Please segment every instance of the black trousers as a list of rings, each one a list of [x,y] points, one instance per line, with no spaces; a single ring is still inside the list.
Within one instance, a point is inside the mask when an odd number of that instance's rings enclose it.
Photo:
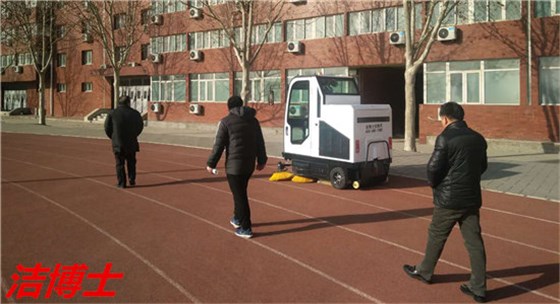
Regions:
[[[423,277],[430,280],[434,272],[437,263],[442,253],[445,244],[455,224],[458,223],[463,237],[464,243],[469,255],[471,268],[471,274],[468,286],[477,295],[486,296],[486,256],[484,243],[481,234],[479,208],[458,210],[454,210],[436,207],[434,208],[432,220],[428,230],[428,238],[425,255],[423,261],[415,267]]]
[[[125,163],[126,165],[126,169],[128,172],[128,179],[130,183],[135,183],[136,173],[136,152],[115,152],[116,170],[117,178],[119,186],[126,186],[127,175],[125,169]]]
[[[252,225],[251,221],[251,217],[249,204],[247,191],[249,180],[252,175],[233,175],[227,174],[227,178],[229,186],[233,196],[234,204],[234,217],[239,220],[240,224],[243,229],[250,229]]]

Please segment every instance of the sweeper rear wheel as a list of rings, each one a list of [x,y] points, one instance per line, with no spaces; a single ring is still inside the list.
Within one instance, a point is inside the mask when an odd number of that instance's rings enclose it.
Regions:
[[[334,167],[330,172],[330,181],[332,186],[337,189],[343,189],[348,187],[349,183],[347,173],[343,168],[339,167]]]

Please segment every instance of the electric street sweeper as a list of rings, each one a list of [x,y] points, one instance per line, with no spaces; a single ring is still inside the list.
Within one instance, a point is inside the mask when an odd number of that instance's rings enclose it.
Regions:
[[[279,162],[278,166],[281,170],[290,165],[293,173],[299,176],[330,180],[332,186],[338,189],[347,188],[350,184],[355,189],[387,179],[392,158],[392,114],[390,105],[382,104],[362,104],[356,81],[352,77],[298,76],[291,81],[288,92],[284,125],[284,147],[282,156],[292,164]]]

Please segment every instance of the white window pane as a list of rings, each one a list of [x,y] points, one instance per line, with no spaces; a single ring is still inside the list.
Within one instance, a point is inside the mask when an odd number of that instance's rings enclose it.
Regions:
[[[395,9],[393,8],[388,8],[386,9],[385,10],[385,19],[386,31],[390,31],[388,32],[394,31],[396,30],[395,23],[396,23],[395,16]]]
[[[372,11],[372,26],[371,31],[375,33],[376,32],[383,32],[384,30],[384,17],[383,10],[376,10]]]
[[[500,1],[495,1],[491,0],[490,2],[489,0],[489,17],[490,21],[498,21],[503,19],[502,14],[502,3],[501,5]]]
[[[462,99],[463,91],[462,74],[451,74],[450,77],[451,101],[453,101],[459,103],[463,102],[463,97]]]
[[[367,33],[371,32],[371,11],[365,11],[360,13],[361,17],[360,18],[360,33]]]
[[[360,20],[360,16],[359,13],[350,13],[348,18],[349,22],[349,35],[357,35],[361,32],[359,30],[360,24],[359,25]]]
[[[445,73],[426,73],[427,100],[425,101],[428,103],[441,103],[445,102],[446,97],[445,90],[446,86]]]
[[[344,20],[343,15],[336,15],[335,18],[335,36],[338,37],[342,36],[343,35],[344,27]]]
[[[487,71],[485,74],[485,103],[490,104],[518,104],[519,102],[520,89],[519,78],[519,71]]]
[[[313,39],[315,38],[314,29],[314,18],[310,18],[312,19],[305,19],[305,39]]]
[[[468,73],[467,76],[467,98],[466,102],[469,103],[479,103],[480,101],[480,90],[479,88],[480,84],[480,80],[479,73]]]
[[[507,0],[506,5],[506,19],[509,20],[517,20],[521,18],[521,5],[520,0]]]
[[[179,80],[181,81],[175,81],[174,84],[174,101],[185,101],[186,86],[186,82],[183,80]]]
[[[315,37],[318,38],[324,38],[326,34],[325,27],[325,17],[317,17],[316,20],[315,24],[316,28]]]
[[[199,87],[199,82],[197,81],[191,81],[190,84],[190,100],[193,101],[199,101],[199,95],[198,97]]]
[[[215,101],[226,101],[229,97],[229,81],[227,80],[218,80],[220,81],[216,81],[216,96]]]

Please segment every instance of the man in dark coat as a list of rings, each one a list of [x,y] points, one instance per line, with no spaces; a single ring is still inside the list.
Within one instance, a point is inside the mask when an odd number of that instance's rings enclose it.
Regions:
[[[437,262],[443,250],[446,241],[454,226],[458,223],[470,258],[471,274],[469,283],[460,286],[460,290],[478,302],[486,302],[486,257],[479,219],[479,210],[482,204],[480,180],[487,167],[487,143],[483,136],[468,127],[465,121],[463,108],[455,102],[447,102],[441,106],[439,112],[444,130],[437,138],[433,153],[427,166],[428,181],[433,191],[433,201],[435,206],[431,223],[428,230],[428,238],[424,260],[416,266],[404,265],[404,270],[408,275],[425,283],[430,283]]]
[[[112,140],[112,146],[115,157],[116,165],[116,171],[119,188],[126,188],[126,182],[127,178],[125,170],[125,161],[127,166],[129,186],[134,186],[136,182],[136,154],[139,150],[139,144],[137,139],[143,129],[143,121],[140,113],[136,110],[130,107],[130,98],[127,96],[122,96],[119,99],[117,108],[111,111],[106,118],[104,127],[106,135]]]
[[[267,158],[264,140],[261,128],[259,123],[255,116],[257,111],[249,107],[243,106],[243,100],[238,96],[233,96],[228,99],[228,104],[229,114],[221,120],[219,124],[213,149],[208,159],[206,169],[213,174],[214,170],[224,150],[226,151],[226,173],[229,186],[232,192],[234,203],[234,214],[230,221],[236,230],[235,235],[245,238],[252,238],[251,217],[247,192],[248,182],[255,169],[255,164],[258,171],[262,170],[266,166]]]

